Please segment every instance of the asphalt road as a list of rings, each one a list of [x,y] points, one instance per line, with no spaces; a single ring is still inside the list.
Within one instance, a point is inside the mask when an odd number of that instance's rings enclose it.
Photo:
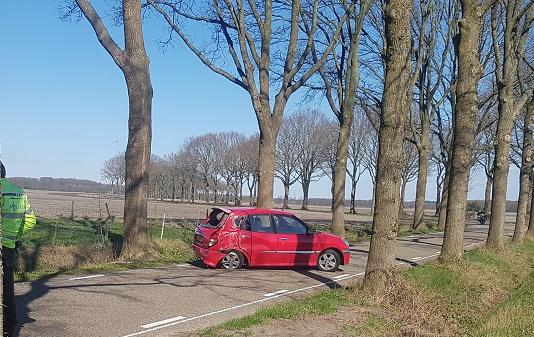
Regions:
[[[178,336],[183,333],[200,329],[237,317],[251,313],[263,306],[310,292],[349,283],[364,274],[369,242],[352,246],[351,264],[334,273],[326,273],[315,270],[255,269],[230,272],[223,270],[204,269],[194,265],[175,265],[162,268],[144,269],[79,277],[69,276],[59,276],[36,282],[25,282],[16,284],[19,323],[23,324],[20,331],[20,337],[89,336],[93,337],[168,336]],[[409,266],[436,259],[441,248],[442,233],[399,238],[396,249],[398,266]],[[467,250],[485,241],[488,226],[472,225],[466,229],[465,244]],[[512,231],[511,225],[506,227],[507,234]]]

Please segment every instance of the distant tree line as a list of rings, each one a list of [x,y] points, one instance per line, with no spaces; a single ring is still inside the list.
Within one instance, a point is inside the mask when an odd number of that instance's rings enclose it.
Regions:
[[[9,180],[25,189],[54,191],[75,192],[100,193],[111,193],[113,187],[108,184],[104,184],[89,180],[69,178],[58,178],[44,177],[38,178],[14,177]]]

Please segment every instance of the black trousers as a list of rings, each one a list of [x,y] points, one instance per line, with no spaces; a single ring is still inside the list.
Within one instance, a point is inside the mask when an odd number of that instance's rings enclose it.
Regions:
[[[3,316],[3,326],[4,336],[14,337],[17,323],[14,287],[14,270],[17,256],[16,249],[2,247],[3,277],[3,305],[4,309]]]

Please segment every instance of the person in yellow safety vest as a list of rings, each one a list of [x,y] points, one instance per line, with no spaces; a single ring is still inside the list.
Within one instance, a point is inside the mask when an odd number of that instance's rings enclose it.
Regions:
[[[16,248],[21,244],[20,237],[34,227],[36,223],[36,217],[31,209],[26,195],[22,189],[8,181],[5,177],[6,173],[5,167],[0,160],[0,186],[1,198],[0,202],[2,235],[2,254],[3,276],[3,304],[4,308],[3,317],[3,335],[11,337],[15,336],[17,323],[14,290],[14,271],[16,266],[17,256],[17,252]]]

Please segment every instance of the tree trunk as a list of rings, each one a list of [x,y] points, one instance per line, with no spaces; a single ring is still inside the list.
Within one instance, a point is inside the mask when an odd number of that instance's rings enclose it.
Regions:
[[[369,253],[363,285],[364,290],[373,298],[384,296],[395,266],[395,242],[397,236],[399,197],[401,174],[404,165],[403,154],[404,128],[406,115],[410,108],[411,97],[408,98],[411,66],[410,61],[411,38],[410,25],[412,6],[412,2],[403,0],[389,0],[386,5],[385,16],[386,55],[385,82],[382,102],[381,121],[379,131],[379,154],[377,163],[376,190],[376,197],[373,222],[373,234],[371,238]]]
[[[443,246],[441,251],[440,260],[447,263],[459,260],[463,255],[463,244],[469,175],[471,166],[476,117],[478,112],[477,99],[477,89],[482,70],[480,62],[478,48],[481,29],[483,12],[478,0],[461,0],[463,18],[459,22],[459,32],[455,38],[455,47],[458,59],[458,77],[456,87],[456,106],[454,124],[453,145],[449,177],[447,209]]]
[[[302,184],[303,196],[303,201],[301,209],[304,210],[308,210],[308,202],[309,188],[310,182],[306,180],[303,180]]]
[[[288,205],[289,189],[290,187],[288,183],[285,182],[283,183],[284,187],[284,195],[283,204],[282,208],[284,209],[288,209],[289,208]]]
[[[344,118],[339,130],[336,154],[336,158],[333,176],[333,204],[332,227],[332,232],[339,236],[344,237],[345,233],[345,195],[346,173],[347,166],[349,141],[351,133],[352,117],[353,113],[351,111],[351,116]]]
[[[371,210],[370,215],[373,216],[374,216],[375,205],[376,195],[376,181],[373,181],[372,194],[371,206]]]
[[[492,178],[487,176],[487,178],[485,190],[485,196],[483,209],[486,214],[487,214],[490,212],[491,208],[491,201],[492,189],[492,185],[493,183]]]
[[[407,183],[404,179],[401,184],[400,196],[399,207],[399,221],[402,221],[402,216],[404,212],[404,202],[405,198],[406,186]]]
[[[440,178],[438,175],[436,178],[436,192],[435,211],[435,216],[438,216],[440,212],[441,202],[441,196],[442,192],[441,188],[442,186],[440,183]]]
[[[350,209],[350,213],[355,214],[356,214],[356,195],[357,181],[354,174],[354,178],[352,179],[351,186],[351,194]]]
[[[443,182],[443,187],[442,192],[439,212],[438,219],[438,228],[444,228],[446,223],[447,214],[448,194],[450,171],[450,160],[448,160],[445,166],[445,174]],[[449,159],[452,155],[452,149],[450,149],[449,154]]]
[[[522,164],[520,172],[520,183],[518,203],[515,229],[514,231],[513,242],[517,243],[521,243],[524,238],[526,230],[527,211],[529,202],[529,196],[532,189],[531,180],[532,166],[532,141],[533,137],[532,132],[532,126],[534,119],[534,104],[529,104],[524,118],[523,133],[522,160]]]
[[[428,174],[430,151],[430,122],[427,113],[423,114],[421,137],[421,142],[418,148],[418,175],[416,189],[414,221],[412,227],[415,229],[419,229],[424,223],[424,215],[426,200],[426,189]]]
[[[258,187],[257,208],[273,208],[273,203],[274,180],[275,162],[275,153],[276,137],[272,134],[271,130],[263,130],[260,127],[259,156],[259,174]]]
[[[498,249],[502,247],[504,243],[504,227],[506,207],[507,182],[510,162],[509,158],[510,154],[511,134],[514,123],[513,108],[513,90],[509,96],[503,97],[499,97],[499,120],[497,125],[495,158],[494,163],[491,209],[488,237],[486,244],[489,248]]]
[[[531,198],[530,203],[531,201],[531,208],[530,206],[531,211],[530,211],[528,227],[527,233],[526,233],[529,238],[534,238],[534,191],[531,191]],[[534,186],[534,182],[531,182],[532,186]]]

